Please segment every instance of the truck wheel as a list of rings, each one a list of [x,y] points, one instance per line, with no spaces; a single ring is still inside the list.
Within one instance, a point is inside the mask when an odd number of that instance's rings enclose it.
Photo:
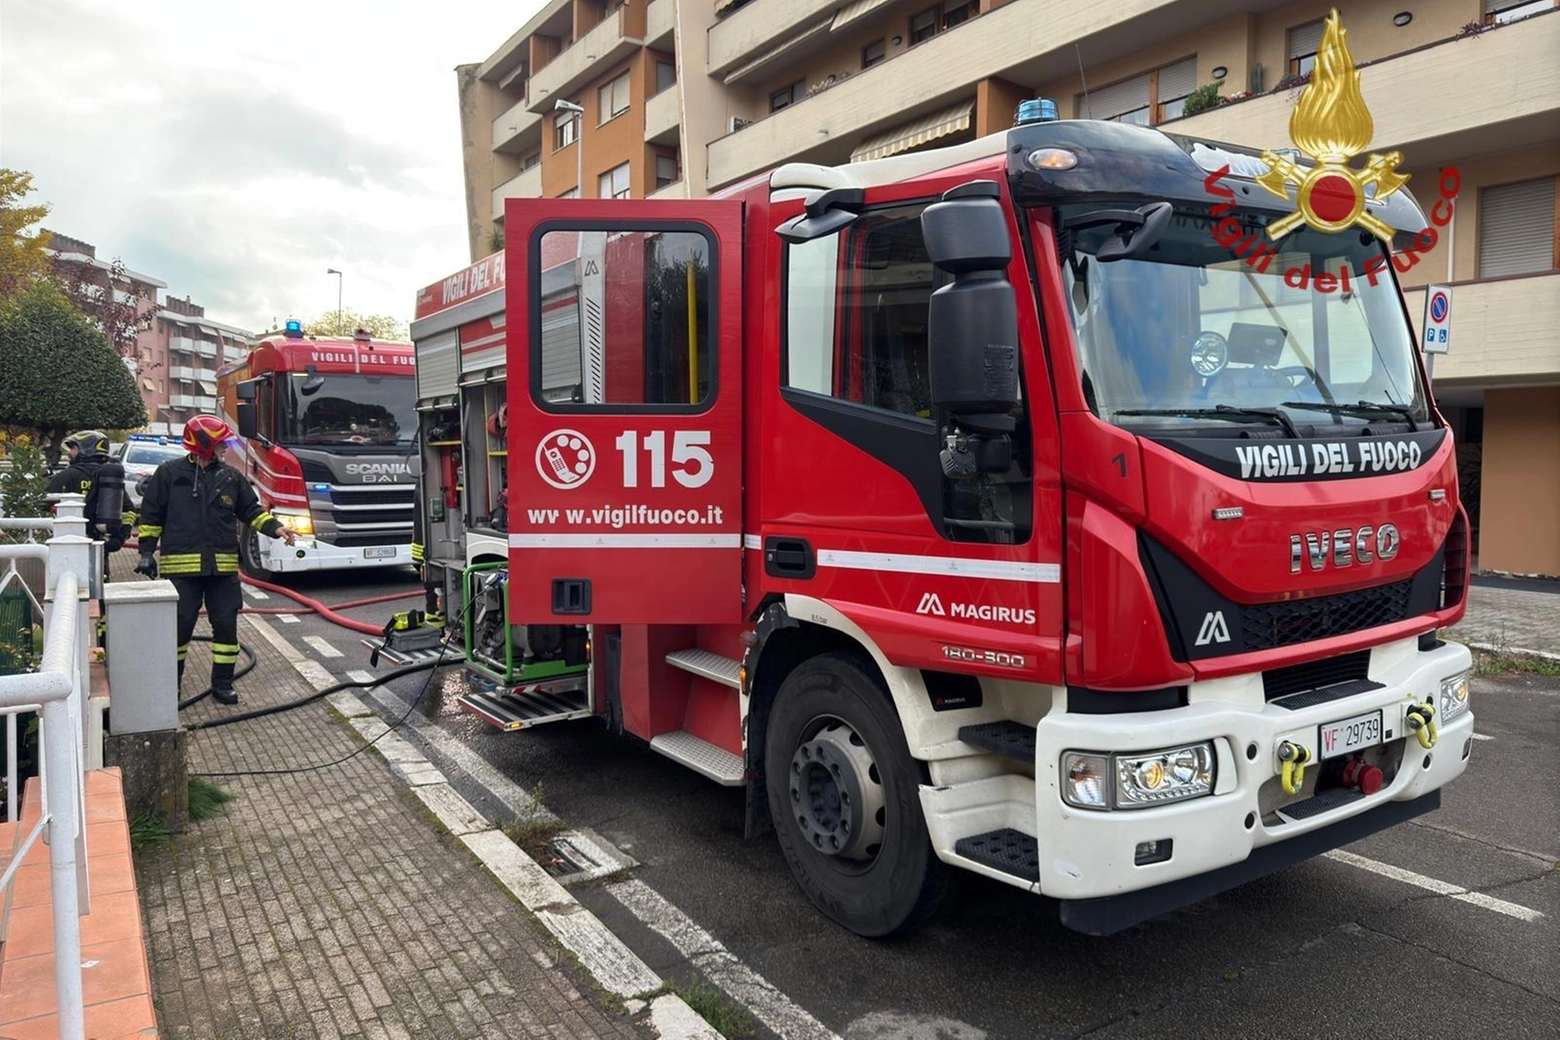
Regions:
[[[798,884],[824,914],[860,936],[881,937],[914,929],[934,913],[946,887],[947,870],[933,852],[919,801],[920,766],[911,756],[888,692],[862,659],[831,653],[802,664],[782,682],[769,722],[765,753],[767,795],[779,842]]]
[[[271,571],[262,566],[259,542],[259,533],[245,525],[240,535],[240,565],[243,572],[251,577],[268,582],[276,582],[279,576],[277,572]]]

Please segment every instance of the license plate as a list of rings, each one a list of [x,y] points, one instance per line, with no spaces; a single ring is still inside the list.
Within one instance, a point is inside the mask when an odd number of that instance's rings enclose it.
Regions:
[[[392,546],[384,546],[380,547],[365,547],[363,551],[364,558],[372,559],[383,558],[393,558],[396,554],[396,547]]]
[[[1321,726],[1319,741],[1321,759],[1328,759],[1380,744],[1382,740],[1382,711],[1376,711]]]

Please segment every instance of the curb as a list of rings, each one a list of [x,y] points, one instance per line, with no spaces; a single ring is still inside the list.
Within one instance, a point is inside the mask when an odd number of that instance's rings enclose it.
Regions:
[[[719,1034],[677,994],[660,992],[666,983],[520,846],[495,827],[451,785],[440,769],[387,725],[375,710],[349,691],[338,691],[325,699],[366,741],[378,739],[372,748],[448,831],[572,954],[603,990],[621,999],[632,1016],[648,1009],[646,1021],[655,1035],[671,1040],[723,1040]],[[253,614],[244,617],[313,688],[322,689],[339,681],[325,667],[303,655],[269,624]]]
[[[1494,644],[1477,642],[1469,642],[1465,644],[1472,650],[1509,656],[1525,656],[1560,662],[1560,653],[1519,647],[1503,646]]]

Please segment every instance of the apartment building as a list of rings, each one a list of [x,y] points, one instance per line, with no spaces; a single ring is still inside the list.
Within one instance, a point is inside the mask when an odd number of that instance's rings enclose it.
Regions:
[[[1427,283],[1453,286],[1452,348],[1433,362],[1436,395],[1460,439],[1462,480],[1482,569],[1560,576],[1560,227],[1555,206],[1560,163],[1560,19],[1555,0],[1300,0],[1121,0],[1093,5],[1041,0],[637,0],[553,0],[483,63],[458,69],[472,258],[488,255],[500,241],[504,197],[701,196],[792,161],[841,164],[966,141],[1008,128],[1019,100],[1040,96],[1056,100],[1062,118],[1116,119],[1244,145],[1288,147],[1288,115],[1315,58],[1323,16],[1338,6],[1374,120],[1373,151],[1401,150],[1421,199],[1449,166],[1461,175],[1455,217],[1446,235],[1402,277],[1410,315],[1421,321]],[[1215,81],[1224,104],[1186,115],[1189,95]],[[581,119],[558,101],[585,109]]]

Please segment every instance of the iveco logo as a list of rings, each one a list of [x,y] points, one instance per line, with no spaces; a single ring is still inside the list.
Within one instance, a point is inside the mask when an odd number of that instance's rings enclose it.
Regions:
[[[1301,573],[1303,560],[1308,560],[1312,571],[1321,571],[1328,565],[1330,554],[1332,567],[1350,567],[1353,563],[1370,564],[1376,559],[1387,561],[1396,557],[1400,546],[1399,533],[1395,525],[1388,523],[1376,527],[1366,526],[1355,529],[1342,529],[1291,535],[1291,573]]]

